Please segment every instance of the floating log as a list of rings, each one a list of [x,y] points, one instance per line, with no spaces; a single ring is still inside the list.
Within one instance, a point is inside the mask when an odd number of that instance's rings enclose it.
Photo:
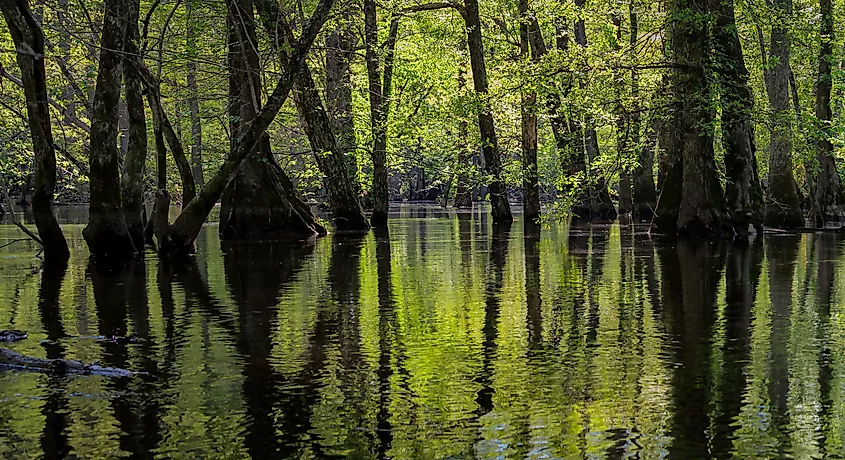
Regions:
[[[104,367],[97,364],[86,364],[78,361],[63,359],[51,359],[37,358],[26,356],[8,349],[0,348],[0,367],[6,367],[18,370],[59,374],[94,375],[112,378],[123,377],[131,377],[142,373],[133,372],[124,369],[109,367]]]

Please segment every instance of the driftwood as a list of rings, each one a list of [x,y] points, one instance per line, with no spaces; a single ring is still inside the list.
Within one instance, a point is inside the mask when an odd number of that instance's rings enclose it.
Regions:
[[[130,377],[141,374],[124,369],[109,367],[104,367],[97,364],[86,364],[79,361],[64,359],[53,359],[37,358],[26,356],[5,348],[0,348],[0,368],[6,368],[25,371],[59,374],[92,375],[114,378],[121,377]]]

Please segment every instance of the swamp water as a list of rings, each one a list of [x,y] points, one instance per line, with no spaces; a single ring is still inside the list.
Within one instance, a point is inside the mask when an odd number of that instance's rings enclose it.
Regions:
[[[659,241],[625,224],[544,228],[540,236],[525,236],[519,220],[509,229],[494,228],[485,211],[457,214],[437,208],[403,207],[391,221],[389,236],[329,236],[306,248],[266,243],[220,243],[215,225],[205,227],[189,264],[170,266],[152,255],[119,269],[89,262],[79,223],[63,225],[73,252],[68,267],[42,268],[31,242],[19,242],[0,250],[0,328],[29,331],[28,340],[3,346],[30,356],[77,359],[146,373],[135,377],[64,376],[0,369],[0,458],[60,457],[301,458],[714,458],[845,457],[845,249],[838,234],[766,237],[745,245]],[[0,246],[19,235],[14,226],[0,226]],[[135,336],[132,344],[98,340],[97,336]]]

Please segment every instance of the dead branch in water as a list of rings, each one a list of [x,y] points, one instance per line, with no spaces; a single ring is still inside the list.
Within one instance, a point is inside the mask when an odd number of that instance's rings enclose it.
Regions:
[[[9,195],[7,187],[5,181],[2,184],[2,191],[5,199],[9,208],[9,212],[13,223],[15,225],[23,232],[33,240],[43,247],[43,243],[39,237],[34,233],[24,226],[18,219],[14,211],[14,206],[12,201]]]

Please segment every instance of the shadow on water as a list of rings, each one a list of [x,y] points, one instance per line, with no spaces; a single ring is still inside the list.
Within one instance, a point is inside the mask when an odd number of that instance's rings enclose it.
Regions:
[[[27,329],[31,339],[2,346],[37,357],[77,359],[145,372],[133,378],[112,378],[0,371],[0,457],[83,458],[209,456],[268,458],[525,458],[841,458],[845,447],[841,420],[845,419],[845,286],[842,236],[834,234],[759,237],[743,243],[652,241],[642,226],[627,223],[536,227],[518,221],[512,226],[493,225],[485,209],[456,213],[413,208],[391,222],[390,233],[377,231],[365,236],[334,235],[312,246],[219,243],[213,226],[197,242],[198,255],[176,265],[150,257],[115,266],[77,257],[66,266],[47,265],[34,273],[18,253],[5,252],[0,260],[0,295],[11,300],[0,306],[0,328]]]

